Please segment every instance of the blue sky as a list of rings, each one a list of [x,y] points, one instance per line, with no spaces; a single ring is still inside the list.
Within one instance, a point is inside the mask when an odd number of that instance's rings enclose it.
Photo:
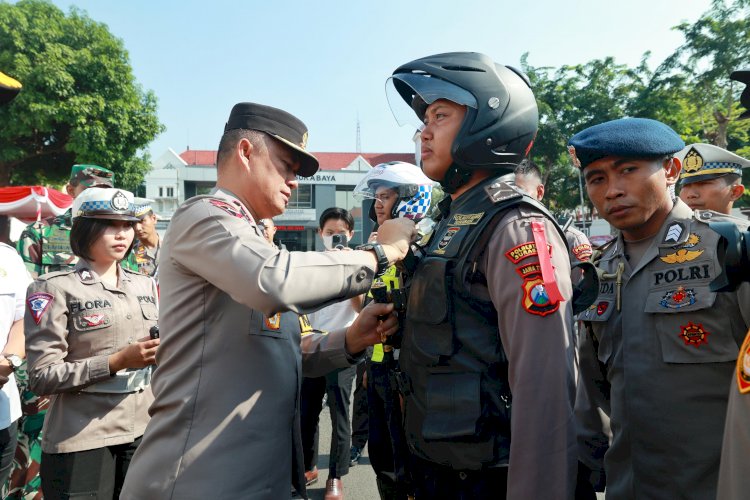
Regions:
[[[658,63],[681,43],[681,35],[670,28],[683,21],[695,21],[708,7],[711,0],[631,0],[625,2],[602,0],[554,0],[520,1],[438,0],[416,3],[392,0],[370,1],[270,1],[120,0],[54,0],[65,12],[72,4],[86,11],[93,19],[107,24],[111,32],[125,43],[138,82],[158,96],[160,121],[168,128],[147,149],[156,157],[170,147],[180,153],[189,145],[191,149],[215,149],[232,104],[242,101],[253,101],[284,108],[301,118],[310,130],[309,149],[320,152],[355,151],[357,116],[360,121],[363,152],[412,152],[411,129],[399,127],[391,115],[384,92],[385,80],[397,66],[410,60],[435,53],[463,50],[485,52],[502,64],[518,65],[521,54],[528,52],[532,66],[561,66],[613,55],[618,62],[636,65],[645,51],[652,51],[652,63]]]

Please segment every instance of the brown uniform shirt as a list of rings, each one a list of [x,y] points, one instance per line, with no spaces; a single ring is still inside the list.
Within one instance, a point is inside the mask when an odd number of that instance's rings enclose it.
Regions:
[[[119,287],[113,287],[102,281],[82,258],[73,270],[50,273],[36,280],[28,288],[25,321],[26,345],[31,389],[36,393],[53,395],[44,423],[42,449],[48,453],[67,453],[132,442],[143,434],[149,418],[147,411],[153,399],[150,388],[129,394],[108,394],[81,392],[83,388],[110,379],[108,356],[140,338],[148,336],[149,328],[157,323],[157,295],[155,283],[151,278],[120,269]]]
[[[344,330],[336,330],[327,335],[312,333],[301,336],[300,320],[293,314],[276,315],[283,310],[304,313],[367,291],[373,279],[372,258],[362,252],[290,252],[270,246],[245,207],[230,192],[219,190],[212,195],[191,198],[175,213],[162,243],[159,271],[160,280],[161,340],[153,386],[156,399],[151,411],[152,419],[129,468],[121,499],[149,499],[264,498],[273,499],[289,497],[293,462],[302,463],[299,442],[299,386],[304,366],[305,376],[319,376],[335,368],[352,364],[344,349]],[[298,470],[296,479],[299,483],[303,470]]]

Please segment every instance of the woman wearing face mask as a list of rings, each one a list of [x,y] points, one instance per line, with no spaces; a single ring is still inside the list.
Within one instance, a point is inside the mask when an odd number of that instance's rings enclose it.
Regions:
[[[53,395],[44,424],[41,467],[42,487],[46,499],[61,499],[76,496],[89,496],[101,499],[118,497],[129,464],[149,419],[147,410],[153,400],[150,379],[159,340],[149,338],[149,331],[157,322],[157,290],[153,278],[124,270],[119,264],[133,248],[135,218],[132,193],[114,188],[89,188],[74,200],[72,212],[71,249],[81,259],[74,269],[47,274],[30,285],[27,296],[28,312],[25,317],[26,345],[31,389],[36,393]]]
[[[382,500],[404,500],[413,495],[408,465],[405,458],[409,456],[403,432],[401,407],[394,374],[398,373],[398,348],[390,345],[376,344],[373,349],[372,356],[367,360],[366,375],[369,435],[368,446],[370,460],[375,471],[379,494]],[[415,165],[399,162],[377,165],[354,189],[354,197],[362,199],[375,199],[368,215],[379,226],[387,220],[399,217],[420,220],[426,216],[431,203],[433,182]],[[373,286],[385,287],[392,294],[402,288],[405,278],[393,265]],[[376,230],[370,236],[368,241],[373,242],[377,240]]]
[[[311,485],[318,480],[317,462],[318,454],[318,425],[323,398],[327,393],[327,399],[331,412],[332,429],[329,460],[329,472],[326,484],[325,500],[335,500],[343,498],[343,487],[341,478],[348,473],[350,462],[351,429],[349,415],[351,389],[356,370],[356,364],[347,368],[339,369],[329,373],[325,377],[303,378],[301,393],[301,412],[302,444],[304,459],[306,484]],[[318,232],[327,251],[349,250],[348,243],[354,235],[354,220],[351,214],[345,209],[334,207],[325,210],[320,216]],[[329,306],[308,315],[309,321],[315,329],[328,331],[350,325],[354,320],[362,306],[362,297],[358,296]]]

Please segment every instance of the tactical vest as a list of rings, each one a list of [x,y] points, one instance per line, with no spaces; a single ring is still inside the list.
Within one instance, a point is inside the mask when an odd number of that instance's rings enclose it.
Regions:
[[[548,218],[555,221],[543,206],[504,183],[490,179],[452,202],[449,215],[438,224],[415,273],[410,289],[406,321],[400,359],[401,369],[405,374],[405,429],[410,448],[418,457],[459,470],[473,469],[508,463],[510,447],[511,394],[508,379],[508,361],[499,336],[496,310],[490,299],[474,297],[464,287],[464,282],[484,278],[476,276],[475,267],[497,223],[507,211],[522,204],[532,205]]]

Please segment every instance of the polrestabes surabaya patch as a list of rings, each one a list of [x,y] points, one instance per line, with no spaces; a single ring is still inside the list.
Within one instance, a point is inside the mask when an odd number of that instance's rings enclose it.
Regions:
[[[36,324],[39,324],[43,315],[51,304],[54,298],[51,294],[40,292],[30,294],[27,299],[27,306]]]

